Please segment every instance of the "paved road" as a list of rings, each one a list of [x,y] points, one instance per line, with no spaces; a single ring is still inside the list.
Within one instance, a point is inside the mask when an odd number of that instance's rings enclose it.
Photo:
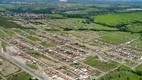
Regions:
[[[32,76],[37,78],[39,80],[43,80],[43,79],[39,77],[33,73],[31,72],[35,72],[28,67],[22,64],[16,60],[11,57],[10,55],[6,54],[0,54],[2,56],[9,60],[9,61],[13,63],[17,66],[19,67],[26,72]]]

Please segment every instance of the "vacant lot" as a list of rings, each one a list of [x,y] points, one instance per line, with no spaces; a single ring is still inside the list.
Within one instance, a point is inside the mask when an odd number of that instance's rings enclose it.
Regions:
[[[38,68],[39,67],[35,64],[37,63],[27,63],[26,65],[33,69],[37,70]]]
[[[32,77],[30,75],[24,72],[21,72],[21,73],[14,75],[8,78],[7,80],[28,80]]]
[[[100,36],[101,36],[100,40],[104,42],[105,42],[118,45],[118,44],[122,44],[130,41],[135,39],[139,38],[139,34],[133,34],[126,32],[99,32]]]
[[[99,58],[95,57],[88,57],[85,61],[85,63],[91,66],[101,70],[103,71],[107,71],[112,69],[118,66],[118,63],[108,60],[104,59],[105,60],[100,60]]]
[[[4,61],[1,61],[0,70],[1,68],[1,73],[3,76],[7,76],[19,71],[20,69],[16,66],[7,61],[2,59]]]
[[[128,47],[135,50],[142,51],[142,42],[139,38],[138,40],[136,40],[129,45]]]

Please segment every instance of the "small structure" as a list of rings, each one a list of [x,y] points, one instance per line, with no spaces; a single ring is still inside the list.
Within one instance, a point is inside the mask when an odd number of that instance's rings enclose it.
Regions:
[[[67,2],[67,0],[58,0],[61,2]]]

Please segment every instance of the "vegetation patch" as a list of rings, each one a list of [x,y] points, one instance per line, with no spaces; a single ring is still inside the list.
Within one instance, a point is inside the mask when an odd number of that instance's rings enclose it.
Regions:
[[[94,16],[92,16],[91,19],[94,19],[95,22],[98,23],[105,25],[111,26],[120,27],[123,25],[129,24],[137,22],[142,22],[142,15],[141,17],[142,13],[130,13],[128,14],[109,14]]]
[[[118,66],[118,63],[114,62],[115,61],[106,60],[102,61],[98,58],[94,57],[89,57],[85,60],[84,64],[85,63],[95,68],[99,69],[103,71],[108,71]]]
[[[27,63],[26,65],[33,69],[37,70],[38,68],[38,66],[34,63]]]
[[[141,77],[142,73],[141,75],[142,71],[141,73],[142,67],[141,66],[137,67],[135,71],[131,70],[130,68],[123,65],[122,64],[119,68],[112,72],[111,72],[108,74],[104,76],[97,80],[142,80],[142,75]]]
[[[132,34],[128,32],[99,32],[100,36],[101,36],[100,40],[104,42],[117,45],[125,43],[138,38],[141,36],[138,34]]]
[[[97,80],[141,80],[142,78],[142,77],[141,77],[136,74],[130,72],[120,71],[121,72],[116,72],[110,73],[99,79]]]
[[[11,21],[13,19],[6,17],[0,17],[0,26],[6,28],[20,28],[22,27],[17,24]]]
[[[13,75],[6,80],[29,80],[32,76],[24,72],[21,72],[21,73],[14,75]]]

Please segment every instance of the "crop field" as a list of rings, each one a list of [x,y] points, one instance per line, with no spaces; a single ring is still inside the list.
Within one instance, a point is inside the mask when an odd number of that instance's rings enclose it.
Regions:
[[[93,16],[90,18],[94,19],[95,22],[110,26],[119,26],[127,24],[130,24],[134,22],[138,22],[136,21],[141,22],[142,20],[142,16],[141,18],[142,13],[132,13],[130,14],[109,14],[103,15]]]

